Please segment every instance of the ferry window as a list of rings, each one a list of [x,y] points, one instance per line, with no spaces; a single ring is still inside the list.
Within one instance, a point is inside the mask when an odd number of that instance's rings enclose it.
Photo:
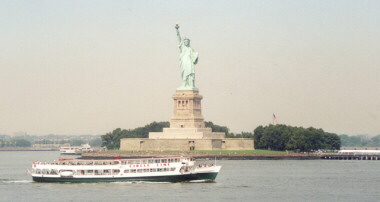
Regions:
[[[156,172],[156,169],[155,168],[151,168],[150,171],[151,172]]]
[[[190,158],[190,161],[193,161],[193,158]]]
[[[161,160],[157,159],[156,158],[155,163],[160,163],[160,161]]]
[[[41,169],[37,169],[36,172],[37,174],[41,174]]]
[[[142,169],[137,169],[137,173],[142,173]]]
[[[140,164],[140,161],[136,160],[134,161],[129,162],[132,164]]]
[[[175,162],[179,162],[180,161],[177,157],[175,160]]]
[[[104,170],[104,174],[107,175],[107,174],[111,174],[110,170]]]
[[[132,173],[136,173],[136,169],[132,169],[131,172]]]
[[[93,170],[87,170],[88,175],[89,174],[93,174]]]
[[[147,160],[142,160],[142,164],[146,164],[147,162]]]
[[[167,159],[163,159],[162,158],[161,163],[167,163]]]
[[[56,169],[52,169],[50,173],[54,175],[58,174],[58,171]]]
[[[115,169],[114,171],[113,169],[113,174],[119,174],[120,170],[119,169]]]
[[[48,169],[43,169],[42,172],[42,174],[49,174]]]
[[[173,168],[170,168],[170,171],[175,171],[175,167],[171,167]]]
[[[164,171],[169,171],[169,168],[164,168]]]
[[[163,169],[161,168],[157,168],[157,172],[163,172]]]
[[[151,163],[153,163],[153,160],[148,160],[149,165]]]
[[[130,171],[131,170],[128,169],[124,170],[124,173],[129,173]]]
[[[169,160],[171,163],[174,162],[174,159],[169,159]]]

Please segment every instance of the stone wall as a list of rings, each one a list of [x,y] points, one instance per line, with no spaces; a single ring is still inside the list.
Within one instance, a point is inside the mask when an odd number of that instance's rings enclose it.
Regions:
[[[149,135],[149,139],[221,139],[225,138],[225,133],[221,132],[212,132],[212,128],[165,128],[164,127],[163,132],[150,132]]]
[[[225,140],[224,138],[225,144],[225,149],[228,150],[254,150],[254,140],[249,138],[226,138]]]
[[[215,139],[157,139],[135,138],[122,138],[120,144],[120,150],[137,151],[188,151],[192,149],[197,150],[254,150],[254,144],[253,139],[245,138],[237,138]]]

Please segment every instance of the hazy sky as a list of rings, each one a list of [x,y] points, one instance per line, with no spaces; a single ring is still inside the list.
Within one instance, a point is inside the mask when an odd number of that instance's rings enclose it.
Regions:
[[[179,21],[181,34],[191,39],[191,45],[199,54],[199,61],[196,67],[196,84],[204,98],[202,102],[202,112],[205,120],[229,127],[233,132],[252,131],[259,125],[272,123],[272,113],[275,113],[280,123],[297,126],[322,128],[326,131],[341,134],[363,134],[380,135],[380,1],[321,0],[231,1],[76,1],[14,1],[0,0],[0,134],[10,134],[19,131],[40,135],[49,134],[103,134],[119,127],[127,129],[145,125],[153,121],[169,121],[173,112],[172,96],[180,85],[179,52],[174,24]]]

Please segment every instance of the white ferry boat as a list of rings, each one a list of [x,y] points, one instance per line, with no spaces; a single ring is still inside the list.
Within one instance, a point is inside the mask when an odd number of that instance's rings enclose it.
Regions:
[[[127,181],[139,181],[162,182],[178,182],[198,180],[209,181],[214,181],[221,167],[214,164],[202,164],[196,165],[196,163],[192,157],[169,157],[165,158],[130,159],[96,160],[84,160],[60,159],[52,163],[36,162],[32,162],[32,170],[31,174],[34,181],[39,182],[104,182]]]
[[[83,152],[88,152],[92,151],[91,146],[88,144],[83,144],[80,146],[72,146],[68,145],[60,147],[60,154],[63,155],[74,155],[79,154],[79,155]]]

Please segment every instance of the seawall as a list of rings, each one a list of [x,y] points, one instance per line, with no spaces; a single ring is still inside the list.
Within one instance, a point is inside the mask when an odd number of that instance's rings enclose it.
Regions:
[[[83,153],[81,157],[83,159],[102,159],[125,158],[156,158],[172,156],[192,156],[196,159],[206,159],[229,160],[315,160],[320,159],[320,156],[313,154],[217,154],[195,153],[183,153],[179,152],[175,153],[175,152],[171,153],[165,152],[145,152],[147,153],[139,152],[97,152],[95,153]]]

